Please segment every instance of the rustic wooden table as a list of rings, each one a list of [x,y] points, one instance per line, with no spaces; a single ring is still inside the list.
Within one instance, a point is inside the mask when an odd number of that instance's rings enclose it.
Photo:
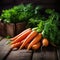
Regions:
[[[15,51],[11,49],[9,45],[6,44],[7,40],[8,39],[0,37],[0,60],[60,60],[60,49],[59,49],[52,47],[43,48],[43,50],[41,50],[41,49],[37,51],[33,51],[31,50],[27,51],[26,49],[22,50],[24,49],[20,50],[15,50]]]

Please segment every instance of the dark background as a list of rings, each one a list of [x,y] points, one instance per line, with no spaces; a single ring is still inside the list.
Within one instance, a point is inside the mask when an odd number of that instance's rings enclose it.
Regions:
[[[60,6],[60,1],[58,0],[0,0],[0,15],[2,11],[2,9],[8,9],[16,5],[18,5],[22,3],[26,4],[29,3],[33,3],[35,5],[40,5],[44,7],[42,8],[50,8],[54,9],[59,12],[60,12],[60,8],[59,4]]]

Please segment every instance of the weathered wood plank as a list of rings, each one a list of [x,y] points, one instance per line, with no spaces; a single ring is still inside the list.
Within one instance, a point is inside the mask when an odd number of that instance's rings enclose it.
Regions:
[[[4,47],[0,46],[0,60],[1,60],[5,59],[11,50],[9,46],[2,46]]]
[[[10,46],[8,45],[6,45],[7,40],[5,39],[4,39],[0,41],[0,60],[1,60],[5,59],[11,50]]]
[[[26,22],[21,22],[23,23],[17,23],[16,26],[16,34],[18,34],[23,31],[26,27],[24,26],[26,26]]]
[[[57,59],[55,50],[54,49],[50,50],[49,48],[49,50],[45,49],[44,50],[39,52],[35,52],[34,51],[32,60],[56,60]]]
[[[12,51],[9,55],[6,60],[31,60],[32,51],[22,50],[18,50],[16,51]]]
[[[11,37],[15,36],[15,24],[11,23],[12,24],[6,24],[7,35],[11,36]]]
[[[42,52],[34,52],[33,55],[32,60],[43,60]]]
[[[51,52],[47,51],[45,54],[44,52],[44,60],[57,60],[56,53],[53,51],[49,51]]]
[[[8,39],[5,38],[0,41],[0,46],[1,46],[4,45],[2,46],[6,45],[6,44],[8,40]]]
[[[58,49],[57,50],[57,54],[58,60],[60,60],[60,48]]]
[[[0,23],[0,34],[1,36],[5,36],[6,34],[5,24],[1,22]]]

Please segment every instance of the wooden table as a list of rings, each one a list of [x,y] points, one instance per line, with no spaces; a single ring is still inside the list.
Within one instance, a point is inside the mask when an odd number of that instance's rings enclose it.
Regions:
[[[8,45],[5,43],[9,40],[8,39],[0,37],[0,60],[60,60],[60,49],[54,48],[55,47],[51,47],[43,48],[42,51],[40,47],[40,50],[36,51],[32,51],[32,50],[27,51],[26,49],[19,50],[15,50],[15,51],[11,49],[9,45]]]

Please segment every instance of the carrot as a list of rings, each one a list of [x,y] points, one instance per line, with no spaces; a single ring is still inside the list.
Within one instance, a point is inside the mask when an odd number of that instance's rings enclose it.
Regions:
[[[11,47],[12,48],[16,48],[20,46],[21,44],[21,42],[17,42],[19,43],[12,44]]]
[[[21,32],[21,33],[14,37],[9,40],[13,40],[12,41],[16,39],[20,36],[22,35],[29,30],[31,30],[31,28],[29,28],[25,30]]]
[[[43,38],[42,42],[42,46],[43,46],[47,47],[49,44],[49,42],[47,38]]]
[[[36,31],[32,31],[25,39],[23,43],[20,48],[21,49],[31,41],[37,34],[37,32]]]
[[[40,48],[41,44],[39,41],[38,43],[37,43],[34,45],[32,47],[33,50],[38,50]]]
[[[33,45],[40,41],[42,37],[42,34],[40,32],[31,42],[30,44],[29,44],[27,49],[29,50],[32,46]]]
[[[24,40],[20,41],[22,42],[18,42],[16,43],[11,45],[11,48],[17,48],[18,47],[22,44]]]
[[[20,42],[28,36],[32,31],[30,28],[29,30],[24,33],[15,40],[10,43],[13,44],[19,42]]]
[[[26,46],[25,44],[25,48],[27,48],[29,44],[29,42]]]

